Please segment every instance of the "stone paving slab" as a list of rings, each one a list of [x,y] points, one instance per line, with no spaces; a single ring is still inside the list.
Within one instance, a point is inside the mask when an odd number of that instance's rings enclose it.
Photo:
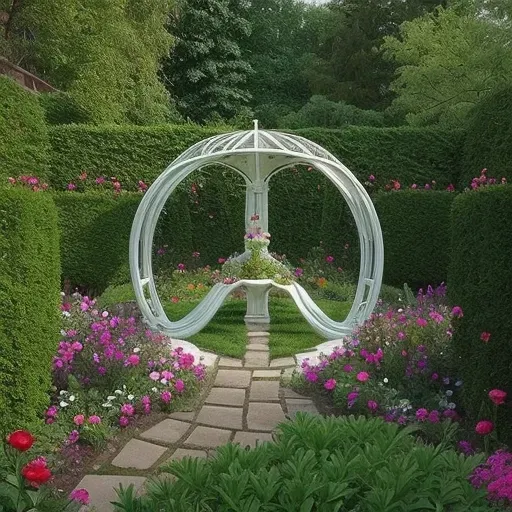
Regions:
[[[225,357],[221,357],[219,362],[219,366],[222,367],[236,367],[241,368],[242,366],[242,361],[238,359],[231,358]]]
[[[269,403],[258,403],[254,402],[249,404],[247,419],[248,428],[251,430],[271,432],[278,424],[286,419],[280,404],[276,403],[275,404]]]
[[[279,401],[279,381],[275,380],[267,381],[263,380],[261,381],[253,381],[250,390],[250,394],[249,401],[271,401]]]
[[[210,392],[205,401],[205,403],[209,404],[224,405],[239,406],[243,406],[245,399],[246,393],[245,389],[229,388],[213,388]]]
[[[268,347],[269,341],[269,337],[267,336],[257,336],[259,337],[254,337],[248,338],[248,342],[249,346],[253,344],[267,345]]]
[[[302,412],[314,414],[319,414],[317,408],[311,400],[305,399],[286,399],[286,402],[289,416],[292,417],[298,412]]]
[[[188,421],[192,422],[195,416],[195,411],[188,412],[184,412],[180,411],[182,412],[175,412],[170,414],[169,417],[172,419],[187,421]]]
[[[284,369],[284,370],[281,377],[284,381],[290,381],[296,369],[296,367],[292,367],[294,368],[288,368]]]
[[[251,376],[251,372],[246,370],[219,370],[216,377],[214,384],[215,387],[245,388],[249,386]]]
[[[166,448],[136,439],[131,439],[123,448],[113,460],[112,465],[123,468],[129,468],[141,470],[148,469],[166,452]]]
[[[269,365],[269,353],[260,351],[247,351],[244,358],[244,366],[247,367],[257,368],[262,367],[267,368]]]
[[[250,446],[248,447],[254,448],[258,444],[268,441],[272,441],[272,434],[267,432],[236,432],[233,443],[239,443],[243,447]]]
[[[196,421],[200,424],[204,424],[215,427],[228,428],[235,430],[242,430],[242,424],[243,410],[242,408],[214,406],[210,405],[205,405],[200,411]]]
[[[167,462],[176,460],[180,460],[185,457],[200,458],[207,458],[207,452],[203,450],[199,450],[183,448],[178,448],[172,455]]]
[[[150,440],[167,444],[176,443],[187,431],[192,426],[188,423],[172,419],[166,419],[141,434],[140,437]]]
[[[256,370],[252,373],[254,378],[269,379],[279,379],[281,374],[281,370]]]
[[[93,475],[86,475],[75,488],[85,488],[89,492],[90,500],[89,507],[94,509],[95,512],[113,512],[113,507],[110,501],[115,501],[119,498],[114,490],[122,484],[125,489],[132,483],[136,490],[140,490],[146,480],[144,477],[132,476]]]
[[[200,426],[196,426],[194,430],[184,442],[185,445],[188,445],[211,448],[217,448],[217,447],[227,443],[230,439],[232,431],[228,430],[223,430],[215,428]]]
[[[263,352],[267,352],[269,351],[269,347],[268,344],[252,343],[246,346],[246,350],[257,351]]]
[[[295,359],[292,357],[287,357],[283,358],[277,358],[273,360],[269,363],[271,368],[276,367],[294,367],[296,366]]]
[[[269,337],[270,333],[267,331],[249,331],[246,335],[250,338],[257,337]]]

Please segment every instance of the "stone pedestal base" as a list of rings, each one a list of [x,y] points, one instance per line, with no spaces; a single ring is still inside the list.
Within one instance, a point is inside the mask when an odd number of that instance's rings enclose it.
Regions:
[[[273,285],[267,280],[244,280],[244,287],[246,291],[247,309],[246,314],[244,319],[248,330],[257,331],[262,331],[270,324],[270,318],[268,308],[268,294]]]

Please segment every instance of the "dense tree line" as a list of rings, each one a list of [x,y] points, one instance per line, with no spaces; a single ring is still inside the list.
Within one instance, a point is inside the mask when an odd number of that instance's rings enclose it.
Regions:
[[[55,122],[75,121],[96,123],[227,122],[246,126],[251,117],[258,117],[265,127],[342,126],[347,124],[388,125],[407,123],[456,125],[463,123],[475,102],[512,80],[512,0],[335,0],[323,5],[306,4],[298,0],[91,0],[86,3],[76,0],[0,0],[0,53],[52,83],[65,93],[58,101],[62,112],[48,101],[49,119]]]

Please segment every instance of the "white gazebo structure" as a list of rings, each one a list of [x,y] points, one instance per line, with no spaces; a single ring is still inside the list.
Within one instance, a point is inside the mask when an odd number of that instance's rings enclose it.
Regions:
[[[239,286],[247,291],[247,313],[245,319],[249,329],[257,329],[270,322],[268,310],[268,293],[273,286],[289,293],[304,317],[316,332],[329,340],[338,339],[352,332],[353,328],[368,318],[375,307],[381,286],[383,267],[383,242],[381,228],[372,202],[365,189],[348,169],[335,157],[317,144],[299,136],[275,131],[259,130],[257,120],[253,130],[235,132],[214,136],[192,146],[171,163],[146,192],[135,215],[130,238],[130,266],[132,280],[138,304],[149,327],[175,338],[185,339],[204,328],[222,305],[225,299]],[[180,321],[171,322],[164,311],[158,295],[152,270],[153,236],[159,216],[166,201],[180,182],[193,172],[208,165],[219,165],[227,167],[241,174],[246,184],[246,226],[251,215],[258,213],[263,231],[268,231],[268,192],[270,178],[282,169],[298,165],[308,165],[323,173],[337,188],[347,203],[354,217],[358,229],[360,244],[360,273],[354,302],[346,319],[341,322],[333,321],[316,305],[302,286],[295,282],[289,285],[282,285],[270,280],[241,280],[231,284],[216,284],[201,303]],[[247,252],[238,257],[243,261],[251,254]],[[272,258],[265,250],[265,257]]]

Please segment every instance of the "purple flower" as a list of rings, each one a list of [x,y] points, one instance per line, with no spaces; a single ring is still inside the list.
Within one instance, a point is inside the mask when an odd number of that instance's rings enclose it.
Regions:
[[[135,410],[132,404],[127,403],[122,405],[120,410],[122,414],[127,416],[131,416],[134,414]]]
[[[318,375],[314,372],[309,371],[309,372],[306,373],[306,380],[308,380],[310,382],[314,382],[318,381]]]
[[[331,378],[332,379],[328,379],[324,384],[324,388],[328,390],[333,390],[336,386],[336,380]]]
[[[421,408],[416,411],[416,419],[419,421],[424,422],[427,418],[429,414],[426,408]]]
[[[73,444],[77,442],[80,436],[78,431],[76,430],[72,430],[68,437],[68,442],[69,444]]]
[[[129,418],[125,416],[121,416],[119,419],[119,424],[121,427],[125,427],[128,426],[129,422]]]
[[[454,306],[452,309],[452,315],[455,317],[463,317],[463,311],[461,307],[459,306]]]

